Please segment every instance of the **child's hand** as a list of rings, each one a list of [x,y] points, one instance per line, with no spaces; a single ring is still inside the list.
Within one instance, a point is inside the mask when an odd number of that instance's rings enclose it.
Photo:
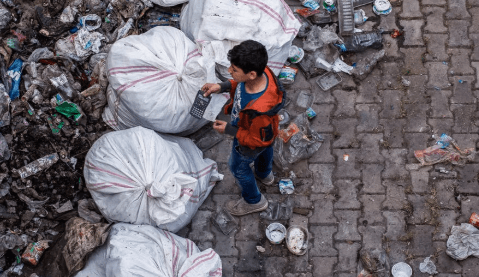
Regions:
[[[204,85],[203,86],[201,89],[204,93],[203,97],[208,97],[209,95],[213,93],[217,93],[219,92],[221,88],[219,84],[208,83]]]
[[[222,134],[224,134],[227,123],[227,122],[220,120],[215,120],[214,125],[213,123],[213,128],[218,132]]]

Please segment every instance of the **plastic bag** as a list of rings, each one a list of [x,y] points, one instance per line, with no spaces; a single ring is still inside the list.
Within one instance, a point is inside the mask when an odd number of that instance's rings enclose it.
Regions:
[[[272,0],[252,1],[243,0],[233,1],[201,0],[190,0],[188,4],[183,8],[180,19],[181,30],[192,40],[200,46],[202,55],[224,67],[229,67],[230,63],[227,58],[227,52],[233,47],[241,42],[249,39],[258,41],[264,45],[268,53],[268,66],[278,75],[289,54],[289,49],[300,28],[301,24],[295,17],[289,6],[283,1]]]
[[[296,117],[293,121],[299,128],[299,132],[291,136],[291,138],[285,143],[282,138],[278,137],[275,142],[274,147],[274,163],[284,171],[289,170],[293,164],[301,160],[309,158],[317,151],[318,151],[324,140],[323,137],[311,128],[305,112]]]
[[[211,247],[201,252],[191,240],[180,237],[172,233],[147,225],[133,225],[120,223],[112,226],[109,236],[106,243],[94,251],[88,260],[84,269],[74,276],[79,277],[93,276],[98,277],[128,277],[132,276],[153,277],[187,277],[210,276],[222,276],[222,266],[220,256]]]
[[[444,134],[439,139],[434,146],[429,147],[423,150],[417,150],[413,152],[415,156],[422,165],[431,165],[443,162],[450,162],[453,164],[464,165],[468,161],[473,161],[475,156],[476,152],[474,148],[470,148],[462,150],[457,144],[455,140],[448,136]]]
[[[439,273],[437,272],[435,264],[430,259],[430,257],[426,257],[424,261],[425,262],[420,263],[419,268],[422,273],[427,273],[433,275]]]
[[[467,223],[461,223],[461,226],[453,226],[451,230],[451,234],[447,241],[447,248],[446,253],[451,257],[456,260],[463,260],[472,255],[479,258],[479,230],[472,225]]]
[[[67,73],[66,73],[61,70],[57,64],[53,64],[55,65],[48,65],[44,70],[42,73],[42,79],[46,80],[50,80],[51,84],[57,89],[62,92],[65,93],[66,96],[70,98],[74,95],[74,91],[67,76],[70,77],[71,76],[68,71]]]
[[[35,63],[39,61],[41,59],[50,59],[54,58],[54,54],[46,47],[42,48],[38,48],[33,51],[29,57],[27,61],[28,63],[35,62]]]
[[[9,92],[10,100],[14,100],[19,97],[20,92],[19,89],[21,80],[22,70],[23,61],[19,58],[17,58],[8,69],[8,71],[6,72],[9,77],[8,83],[11,88]]]
[[[12,18],[11,13],[0,4],[0,30],[1,30],[8,27],[8,25],[10,22]]]
[[[89,32],[93,31],[99,28],[100,27],[102,22],[100,17],[98,15],[94,14],[88,14],[88,15],[81,17],[79,20],[80,25],[84,28]]]
[[[313,51],[326,45],[337,42],[343,42],[336,33],[337,24],[333,24],[322,28],[316,25],[312,27],[310,32],[308,33],[306,38],[303,44],[303,49],[307,51]]]
[[[357,269],[358,274],[364,273],[365,270],[368,273],[372,274],[372,276],[381,277],[388,277],[392,275],[390,275],[391,269],[389,261],[389,258],[384,250],[375,248],[370,248],[366,249],[361,249],[359,253],[360,255],[360,260],[358,264]]]
[[[0,127],[2,127],[6,126],[10,124],[11,116],[10,117],[9,107],[11,100],[6,90],[4,85],[0,83]]]
[[[109,75],[109,81],[112,88],[107,90],[108,105],[103,114],[104,121],[114,129],[119,130],[137,126],[141,126],[164,133],[171,133],[187,135],[192,133],[205,125],[208,121],[204,119],[198,119],[190,115],[189,112],[199,89],[207,82],[207,71],[205,67],[205,59],[198,51],[195,45],[178,29],[171,27],[156,27],[141,35],[130,36],[115,43],[110,50],[107,60],[107,67]],[[218,94],[213,94],[209,106],[213,106],[225,97]],[[216,82],[215,78],[212,82]]]
[[[4,136],[0,133],[0,162],[3,162],[9,160],[11,156],[11,151],[10,153],[9,147],[6,140]]]
[[[79,30],[74,38],[74,45],[76,52],[77,56],[82,58],[90,56],[91,52],[98,53],[101,46],[101,41],[106,39],[101,33],[97,32],[90,32],[85,28],[84,30],[83,28]]]
[[[202,153],[190,139],[156,134],[154,131],[139,127],[126,130],[108,133],[96,141],[86,156],[84,171],[86,185],[99,209],[106,219],[110,221],[152,225],[175,232],[179,230],[189,222],[212,189],[216,181],[221,180],[223,176],[218,173],[216,163],[209,159],[203,159]]]

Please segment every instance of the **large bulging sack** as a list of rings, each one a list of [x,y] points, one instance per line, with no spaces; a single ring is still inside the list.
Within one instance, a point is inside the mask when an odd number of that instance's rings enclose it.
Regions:
[[[235,1],[227,0],[190,0],[188,4],[183,8],[180,19],[181,30],[191,39],[201,46],[203,56],[208,57],[220,65],[219,72],[225,72],[225,68],[230,64],[227,58],[227,52],[234,46],[246,40],[255,40],[265,45],[269,58],[268,65],[277,76],[289,54],[289,50],[301,24],[294,16],[288,5],[282,0],[239,0]]]
[[[207,81],[207,70],[204,64],[204,59],[198,51],[195,44],[191,41],[178,29],[171,27],[156,27],[141,35],[132,35],[113,43],[107,59],[107,68],[110,87],[107,91],[108,99],[108,105],[103,115],[104,121],[114,129],[119,130],[140,126],[164,133],[181,134],[185,135],[194,132],[207,123],[206,119],[198,119],[190,115],[189,112],[198,91]],[[215,99],[212,99],[210,105],[214,104]],[[214,77],[214,67],[212,73]]]
[[[92,253],[84,269],[75,275],[75,277],[128,277],[132,276],[153,277],[222,277],[222,264],[219,255],[211,248],[201,251],[191,240],[179,237],[167,231],[161,230],[152,226],[142,225],[133,225],[121,223],[112,226],[107,242]]]
[[[110,221],[152,225],[172,232],[176,232],[189,223],[199,207],[209,194],[216,182],[222,179],[223,175],[218,173],[216,163],[209,159],[203,159],[202,153],[190,139],[165,135],[160,135],[151,130],[140,127],[108,133],[97,140],[87,154],[85,161],[84,174],[86,185],[99,209],[105,218]]]

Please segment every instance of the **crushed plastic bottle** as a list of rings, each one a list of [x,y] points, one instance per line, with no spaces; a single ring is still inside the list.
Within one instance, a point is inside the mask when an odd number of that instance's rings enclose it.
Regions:
[[[286,220],[290,218],[291,218],[293,212],[292,203],[291,199],[289,197],[283,202],[270,202],[268,208],[264,211],[260,213],[260,217],[270,220]]]
[[[336,44],[342,52],[358,52],[363,51],[368,48],[380,49],[382,46],[382,38],[381,31],[373,31],[369,32],[355,33],[353,35],[345,37],[343,44]]]

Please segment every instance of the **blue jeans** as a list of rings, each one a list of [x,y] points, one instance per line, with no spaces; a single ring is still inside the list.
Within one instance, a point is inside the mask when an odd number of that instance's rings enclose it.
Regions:
[[[261,199],[261,194],[256,183],[255,177],[253,172],[249,165],[254,161],[254,168],[257,176],[262,179],[267,177],[272,170],[273,156],[273,147],[269,146],[257,151],[252,151],[249,149],[248,153],[243,153],[246,151],[241,151],[241,145],[240,147],[236,138],[234,138],[232,150],[229,161],[229,168],[242,190],[242,196],[247,203],[252,204],[258,203]]]

